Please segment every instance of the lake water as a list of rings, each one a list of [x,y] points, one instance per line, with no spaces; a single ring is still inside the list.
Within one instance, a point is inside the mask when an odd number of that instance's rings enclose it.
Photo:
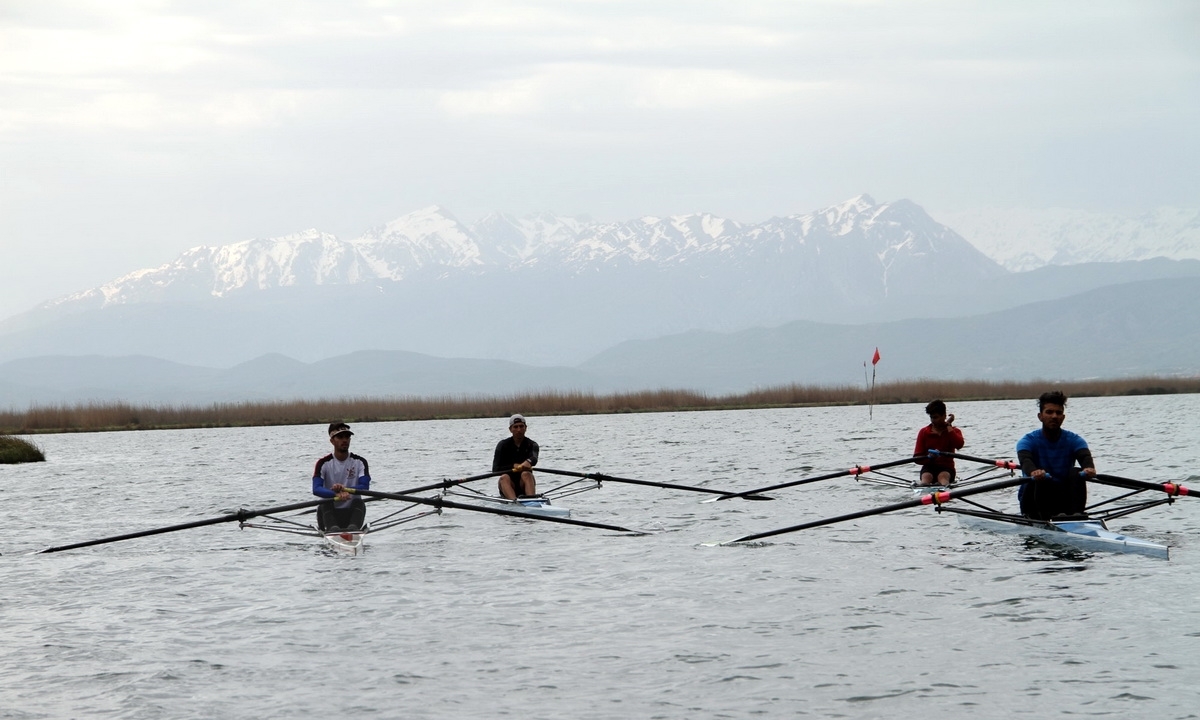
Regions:
[[[0,718],[839,718],[988,718],[1080,716],[1163,719],[1200,717],[1200,502],[1189,498],[1113,523],[1114,528],[1172,545],[1172,560],[1061,550],[1024,538],[962,529],[951,517],[923,508],[780,536],[761,544],[711,547],[707,543],[907,499],[909,492],[842,479],[779,491],[774,502],[701,503],[702,495],[614,484],[568,499],[574,518],[656,531],[643,537],[454,510],[371,536],[362,557],[334,556],[313,539],[224,524],[48,555],[30,554],[49,546],[308,500],[311,466],[329,448],[321,426],[37,436],[48,463],[1,467],[9,529],[1,542]],[[841,408],[528,418],[545,467],[718,488],[745,489],[906,456],[925,417],[919,404]],[[1102,472],[1157,481],[1197,481],[1200,472],[1200,396],[1071,400],[1066,426],[1088,438]],[[357,424],[352,450],[369,458],[375,489],[390,491],[486,472],[505,423],[498,420]],[[1016,437],[1036,425],[1034,401],[950,404],[972,455],[1011,458]],[[1015,494],[1006,490],[995,504],[1015,509]]]

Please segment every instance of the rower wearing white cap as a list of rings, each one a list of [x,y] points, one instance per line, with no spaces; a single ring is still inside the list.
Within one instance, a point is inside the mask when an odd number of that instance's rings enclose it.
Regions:
[[[492,471],[508,471],[498,477],[499,493],[508,500],[515,500],[520,496],[536,496],[536,484],[532,469],[538,460],[539,446],[535,441],[525,436],[527,425],[525,418],[519,414],[513,414],[509,420],[509,429],[511,436],[500,441],[495,448]]]
[[[319,505],[317,514],[318,528],[326,532],[357,531],[363,527],[367,509],[361,496],[352,493],[355,489],[370,489],[370,479],[367,460],[361,456],[348,452],[353,432],[345,422],[333,422],[328,427],[329,441],[333,447],[333,452],[319,459],[316,464],[312,480],[313,495],[329,500]]]

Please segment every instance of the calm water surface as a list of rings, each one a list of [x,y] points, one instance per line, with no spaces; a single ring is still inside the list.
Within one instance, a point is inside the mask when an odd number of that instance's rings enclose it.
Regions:
[[[613,484],[569,499],[574,518],[654,530],[644,537],[456,511],[372,536],[365,556],[332,556],[313,540],[225,524],[49,555],[29,554],[49,546],[309,499],[310,467],[329,446],[316,426],[40,436],[48,463],[1,467],[9,529],[1,541],[0,718],[450,718],[1047,717],[1200,718],[1200,502],[1188,499],[1114,523],[1115,528],[1172,545],[1172,560],[1060,550],[1023,538],[970,531],[925,508],[777,537],[760,545],[713,547],[704,544],[909,498],[907,492],[841,479],[778,492],[776,501],[700,503],[704,496]],[[542,445],[542,466],[693,485],[744,489],[906,456],[924,417],[919,405],[849,408],[530,418],[529,435]],[[1151,480],[1200,481],[1200,396],[1071,400],[1066,425],[1088,438],[1102,471]],[[376,490],[395,490],[488,471],[492,445],[506,433],[503,420],[357,424],[353,450],[369,458]],[[1015,439],[1036,423],[1033,401],[952,404],[972,455],[1012,458]],[[995,503],[1016,508],[1008,491]]]

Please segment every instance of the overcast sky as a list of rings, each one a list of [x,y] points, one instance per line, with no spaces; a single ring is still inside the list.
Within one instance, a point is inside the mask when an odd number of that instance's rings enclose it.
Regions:
[[[188,248],[286,234],[313,227],[347,238],[418,208],[438,203],[466,223],[494,210],[518,214],[545,210],[606,220],[707,211],[747,222],[817,209],[865,192],[881,201],[909,198],[935,214],[984,207],[1061,207],[1121,212],[1200,204],[1200,4],[1190,0],[942,2],[879,1],[587,2],[330,1],[226,2],[0,0],[0,318],[137,269],[166,263]]]

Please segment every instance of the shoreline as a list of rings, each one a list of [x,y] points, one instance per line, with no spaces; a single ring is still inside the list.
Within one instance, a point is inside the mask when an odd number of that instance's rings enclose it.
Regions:
[[[928,379],[879,383],[875,387],[786,385],[729,395],[711,396],[699,392],[667,389],[604,395],[580,392],[539,392],[494,396],[459,396],[326,399],[260,402],[246,401],[194,406],[142,405],[118,401],[35,406],[23,411],[0,411],[0,435],[23,435],[84,432],[325,424],[336,418],[351,423],[504,417],[516,412],[538,416],[663,412],[922,403],[938,398],[948,402],[1033,399],[1048,389],[1060,389],[1070,397],[1120,396],[1200,393],[1200,378],[1148,377],[1061,382],[1041,381],[944,381]]]

